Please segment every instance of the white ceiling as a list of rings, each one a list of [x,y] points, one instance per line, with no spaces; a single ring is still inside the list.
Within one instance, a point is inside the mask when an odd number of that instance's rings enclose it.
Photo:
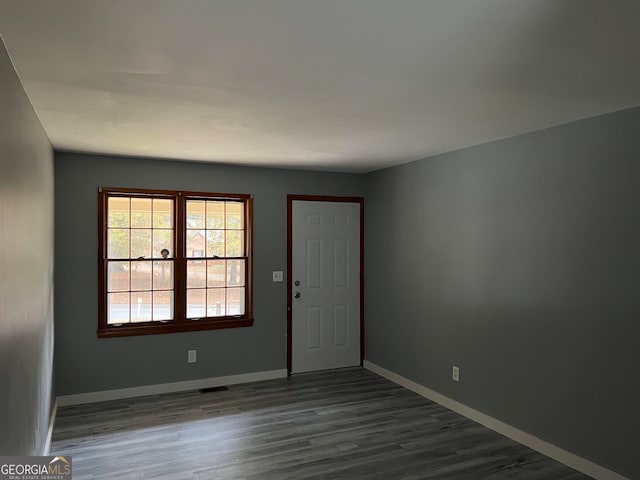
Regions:
[[[327,170],[363,172],[640,104],[640,0],[37,0],[0,0],[0,30],[27,92],[55,148],[65,150]]]

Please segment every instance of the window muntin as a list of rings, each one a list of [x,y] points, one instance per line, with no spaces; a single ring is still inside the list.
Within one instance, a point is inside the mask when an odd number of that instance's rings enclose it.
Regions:
[[[100,283],[99,336],[117,336],[251,325],[251,197],[247,195],[101,188],[99,193],[101,238],[99,251]]]

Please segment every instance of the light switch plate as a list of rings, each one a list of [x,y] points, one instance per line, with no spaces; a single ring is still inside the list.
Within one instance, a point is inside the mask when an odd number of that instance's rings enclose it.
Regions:
[[[282,282],[283,280],[283,272],[281,271],[273,271],[272,274],[273,278],[273,282]]]

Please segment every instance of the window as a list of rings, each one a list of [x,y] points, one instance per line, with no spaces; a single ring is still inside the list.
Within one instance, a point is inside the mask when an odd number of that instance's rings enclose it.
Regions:
[[[100,188],[99,193],[99,337],[122,336],[248,326],[253,325],[252,312],[251,199],[249,195],[130,189]]]

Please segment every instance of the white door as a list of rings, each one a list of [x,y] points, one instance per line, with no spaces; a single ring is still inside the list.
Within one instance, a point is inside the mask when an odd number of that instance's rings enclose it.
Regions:
[[[360,203],[345,202],[307,201],[293,200],[292,205],[292,284],[292,373],[360,365]]]

